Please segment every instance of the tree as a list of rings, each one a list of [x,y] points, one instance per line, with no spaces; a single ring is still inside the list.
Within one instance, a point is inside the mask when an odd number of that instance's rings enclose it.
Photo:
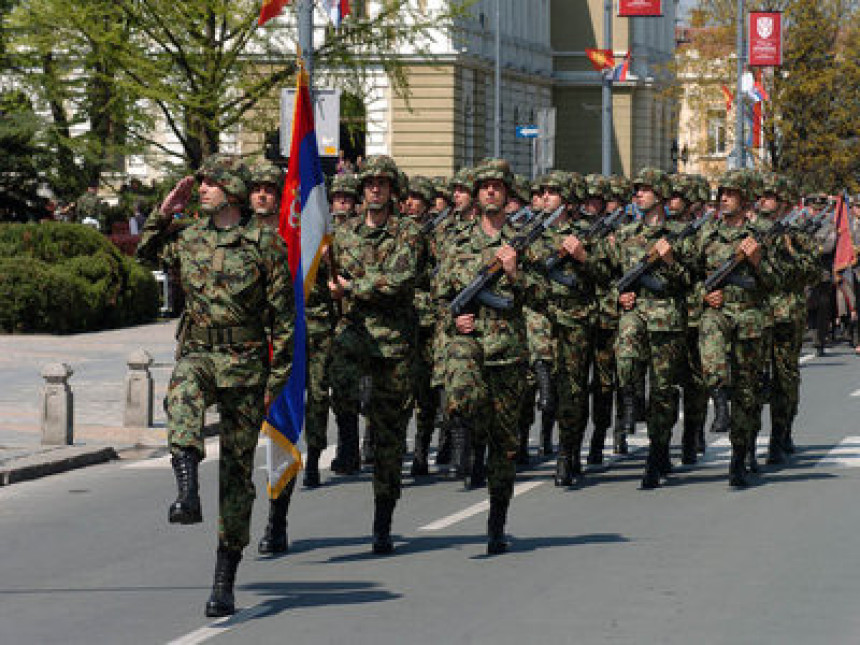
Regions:
[[[39,120],[26,96],[21,92],[7,92],[0,95],[0,221],[35,219],[42,211],[44,199],[37,194],[41,182],[40,171],[44,158],[42,151],[36,143],[36,137],[39,127]]]

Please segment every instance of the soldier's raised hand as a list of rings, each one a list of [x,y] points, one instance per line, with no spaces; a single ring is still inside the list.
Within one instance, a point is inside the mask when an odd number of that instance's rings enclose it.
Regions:
[[[654,250],[665,264],[670,265],[674,262],[674,258],[672,246],[665,238],[662,238],[655,243]]]
[[[475,315],[470,313],[471,314],[461,314],[455,318],[455,325],[459,333],[464,334],[469,334],[475,331]]]
[[[626,311],[632,310],[635,305],[636,299],[636,292],[626,292],[619,295],[618,301],[622,308]]]
[[[724,301],[723,290],[716,290],[705,295],[704,299],[707,304],[711,307],[716,309],[720,309],[723,305]]]
[[[180,180],[163,201],[160,207],[161,219],[167,221],[173,218],[174,214],[181,212],[184,210],[190,200],[195,183],[195,176],[187,176]]]
[[[496,253],[496,257],[502,265],[502,267],[506,275],[511,279],[515,279],[517,272],[517,253],[511,246],[506,244],[501,247]]]

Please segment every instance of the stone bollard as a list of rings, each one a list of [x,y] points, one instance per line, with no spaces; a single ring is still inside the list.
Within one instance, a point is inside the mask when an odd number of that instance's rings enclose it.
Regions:
[[[125,380],[125,408],[123,426],[130,427],[147,428],[152,426],[153,418],[153,399],[154,385],[150,370],[153,359],[144,349],[138,349],[129,356],[127,360],[129,371]]]
[[[56,363],[45,366],[41,373],[46,382],[40,397],[40,416],[42,440],[43,445],[71,445],[73,441],[73,394],[68,380],[73,373],[72,367],[64,363]]]

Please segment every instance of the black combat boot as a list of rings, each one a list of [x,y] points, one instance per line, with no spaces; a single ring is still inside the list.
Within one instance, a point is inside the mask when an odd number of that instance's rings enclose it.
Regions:
[[[439,442],[435,460],[436,466],[449,465],[451,462],[451,439],[450,422],[444,422],[440,428]]]
[[[338,443],[336,455],[331,464],[331,470],[337,474],[346,475],[356,474],[360,470],[358,414],[344,414],[336,417],[338,429]]]
[[[592,465],[603,465],[603,453],[606,435],[606,428],[595,428],[591,437],[589,453],[587,457],[587,464]]]
[[[287,515],[291,499],[295,486],[295,479],[292,479],[287,485],[278,498],[269,501],[269,513],[268,522],[263,536],[259,542],[258,547],[259,554],[270,555],[282,554],[288,552]]]
[[[768,448],[768,454],[766,460],[766,464],[771,465],[783,466],[788,464],[788,457],[783,448],[785,428],[775,424],[772,428]]]
[[[728,390],[724,387],[718,387],[713,390],[712,394],[715,415],[711,427],[711,433],[728,433],[730,424],[729,399]]]
[[[233,590],[237,568],[242,556],[241,550],[232,550],[223,545],[219,545],[217,552],[217,558],[211,594],[205,606],[205,615],[211,618],[228,616],[235,613],[235,604]]]
[[[757,455],[756,438],[752,437],[750,445],[747,450],[746,463],[748,472],[756,474],[760,472],[759,464],[757,460]]]
[[[365,433],[362,441],[361,450],[361,454],[362,462],[366,465],[372,465],[375,460],[375,444],[374,437],[375,433],[373,428],[369,421],[365,425]]]
[[[415,448],[410,473],[412,477],[419,477],[429,475],[428,453],[429,449],[429,443],[430,437],[423,438],[419,434],[416,438]]]
[[[467,489],[477,489],[486,486],[486,464],[485,460],[486,454],[486,444],[476,443],[473,449],[470,460],[470,469],[465,481],[465,485]]]
[[[792,428],[790,423],[784,433],[782,439],[782,448],[784,452],[788,455],[793,455],[796,451],[796,447],[793,441],[792,436]]]
[[[552,456],[554,453],[554,449],[552,437],[553,428],[556,420],[556,410],[553,408],[542,411],[541,420],[541,440],[539,448],[539,456]]]
[[[671,461],[671,447],[669,442],[658,444],[657,453],[658,461],[657,463],[659,472],[661,477],[664,477],[670,474],[673,470],[673,465]]]
[[[315,488],[320,486],[319,460],[321,452],[319,448],[308,448],[307,458],[305,466],[305,471],[303,481],[303,485],[307,488]]]
[[[454,474],[457,479],[464,479],[470,468],[471,438],[471,429],[461,416],[455,415],[450,419],[451,443],[452,447],[451,454],[451,460],[454,467]]]
[[[199,494],[198,473],[198,466],[200,459],[199,452],[193,448],[186,447],[172,455],[172,464],[177,483],[178,493],[177,498],[169,508],[169,523],[192,524],[202,522],[202,512]]]
[[[509,502],[509,500],[499,497],[492,496],[490,499],[490,507],[488,519],[488,532],[487,555],[497,555],[505,553],[508,549],[509,545],[505,540],[504,529]]]
[[[684,421],[682,439],[682,463],[685,465],[693,465],[697,463],[698,457],[698,443],[699,439],[698,434],[698,428],[685,416]]]
[[[394,552],[394,545],[391,536],[391,528],[393,511],[395,507],[396,501],[392,499],[384,498],[375,498],[374,505],[373,535],[372,548],[373,554],[384,555]]]
[[[635,389],[635,421],[643,423],[647,421],[647,403],[646,384],[647,369],[643,367],[646,371],[645,373],[639,374],[637,373]]]
[[[707,443],[705,438],[704,427],[704,420],[698,424],[696,429],[697,443],[697,449],[698,453],[704,455],[706,452]]]
[[[629,453],[629,449],[626,434],[621,429],[619,425],[616,425],[613,432],[613,450],[616,455],[626,455]],[[605,434],[606,429],[602,430]]]
[[[652,443],[649,450],[646,465],[646,469],[643,475],[640,486],[641,490],[649,490],[656,489],[660,484],[660,446]]]
[[[630,386],[623,387],[620,392],[621,400],[621,414],[619,424],[621,432],[627,435],[635,433],[635,393],[634,388]]]
[[[573,483],[573,465],[571,456],[564,453],[563,448],[557,459],[556,469],[554,481],[556,487],[570,487]]]
[[[743,448],[732,446],[731,458],[729,472],[729,483],[732,488],[742,488],[748,485],[744,461],[745,461],[746,452]]]

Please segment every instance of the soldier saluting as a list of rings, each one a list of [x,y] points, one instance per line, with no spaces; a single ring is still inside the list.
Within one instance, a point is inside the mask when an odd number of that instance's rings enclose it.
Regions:
[[[233,588],[237,566],[249,541],[249,526],[255,491],[252,479],[254,455],[266,405],[286,382],[294,311],[291,285],[284,242],[271,230],[258,226],[248,227],[248,169],[236,158],[217,154],[206,159],[198,174],[202,218],[177,234],[171,225],[174,215],[188,205],[195,178],[184,177],[146,222],[137,256],[152,262],[160,256],[170,265],[178,265],[187,306],[181,322],[177,358],[166,396],[168,439],[179,495],[168,511],[170,523],[190,524],[202,522],[198,482],[198,465],[205,455],[203,431],[205,409],[216,402],[219,406],[221,447],[219,495],[220,505],[217,558],[212,593],[204,609],[208,617],[224,616],[234,613]],[[269,320],[273,352],[271,360],[263,320]]]

